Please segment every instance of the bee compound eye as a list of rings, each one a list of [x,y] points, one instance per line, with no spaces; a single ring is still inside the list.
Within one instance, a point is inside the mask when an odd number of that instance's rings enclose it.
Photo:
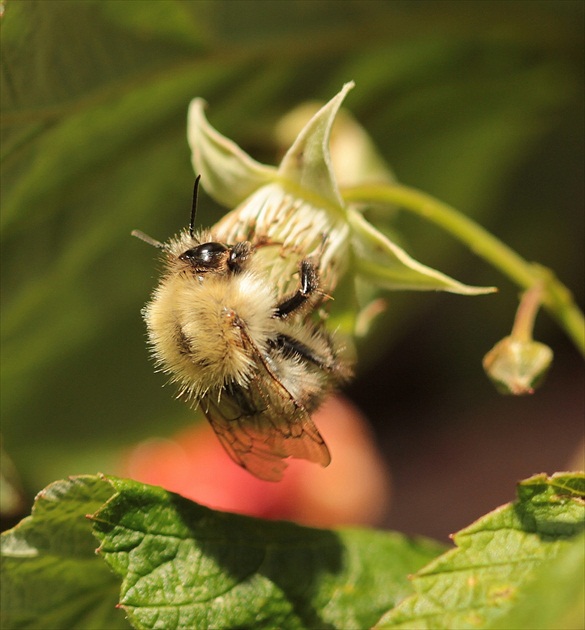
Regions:
[[[210,242],[201,244],[193,248],[188,250],[179,256],[180,259],[188,262],[197,267],[213,268],[218,266],[225,253],[229,249],[224,245],[217,242]]]

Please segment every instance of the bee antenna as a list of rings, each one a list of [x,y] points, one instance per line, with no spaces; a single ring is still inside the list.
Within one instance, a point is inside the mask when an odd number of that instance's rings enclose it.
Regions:
[[[162,243],[151,237],[139,230],[133,230],[131,233],[132,236],[136,237],[145,242],[159,249],[166,249],[166,245]]]
[[[194,184],[192,202],[191,214],[189,228],[189,233],[191,237],[194,237],[194,227],[196,215],[197,207],[197,203],[199,183],[202,175],[198,175],[195,180]]]

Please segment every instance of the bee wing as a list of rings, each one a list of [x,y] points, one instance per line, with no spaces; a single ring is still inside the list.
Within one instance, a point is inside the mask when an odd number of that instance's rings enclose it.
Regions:
[[[258,478],[269,481],[280,481],[287,464],[284,459],[290,457],[307,460],[327,466],[331,459],[327,446],[305,408],[299,405],[290,394],[261,361],[259,365],[259,372],[246,389],[235,386],[223,390],[220,398],[208,396],[202,402],[202,408],[224,448],[234,461]]]

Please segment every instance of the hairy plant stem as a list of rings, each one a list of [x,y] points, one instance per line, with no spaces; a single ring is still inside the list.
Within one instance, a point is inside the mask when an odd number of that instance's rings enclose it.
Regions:
[[[529,289],[538,283],[542,285],[542,304],[565,331],[582,354],[585,355],[585,318],[575,303],[571,292],[556,277],[552,271],[535,263],[530,263],[478,224],[455,209],[425,193],[403,185],[393,184],[391,185],[367,185],[343,189],[342,194],[345,201],[353,203],[384,203],[396,205],[406,210],[413,212],[443,228],[469,247],[474,253],[490,263],[522,288]]]

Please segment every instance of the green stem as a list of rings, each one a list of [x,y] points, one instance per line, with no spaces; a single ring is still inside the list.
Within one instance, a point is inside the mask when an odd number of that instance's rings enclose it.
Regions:
[[[538,283],[542,283],[543,291],[542,299],[543,305],[557,321],[581,352],[585,356],[585,319],[575,303],[571,293],[554,275],[552,271],[533,263],[528,262],[482,227],[452,207],[418,190],[400,185],[367,185],[343,190],[343,197],[346,202],[358,203],[379,203],[394,204],[415,213],[440,226],[464,243],[475,253],[490,263],[524,289],[528,289]]]

